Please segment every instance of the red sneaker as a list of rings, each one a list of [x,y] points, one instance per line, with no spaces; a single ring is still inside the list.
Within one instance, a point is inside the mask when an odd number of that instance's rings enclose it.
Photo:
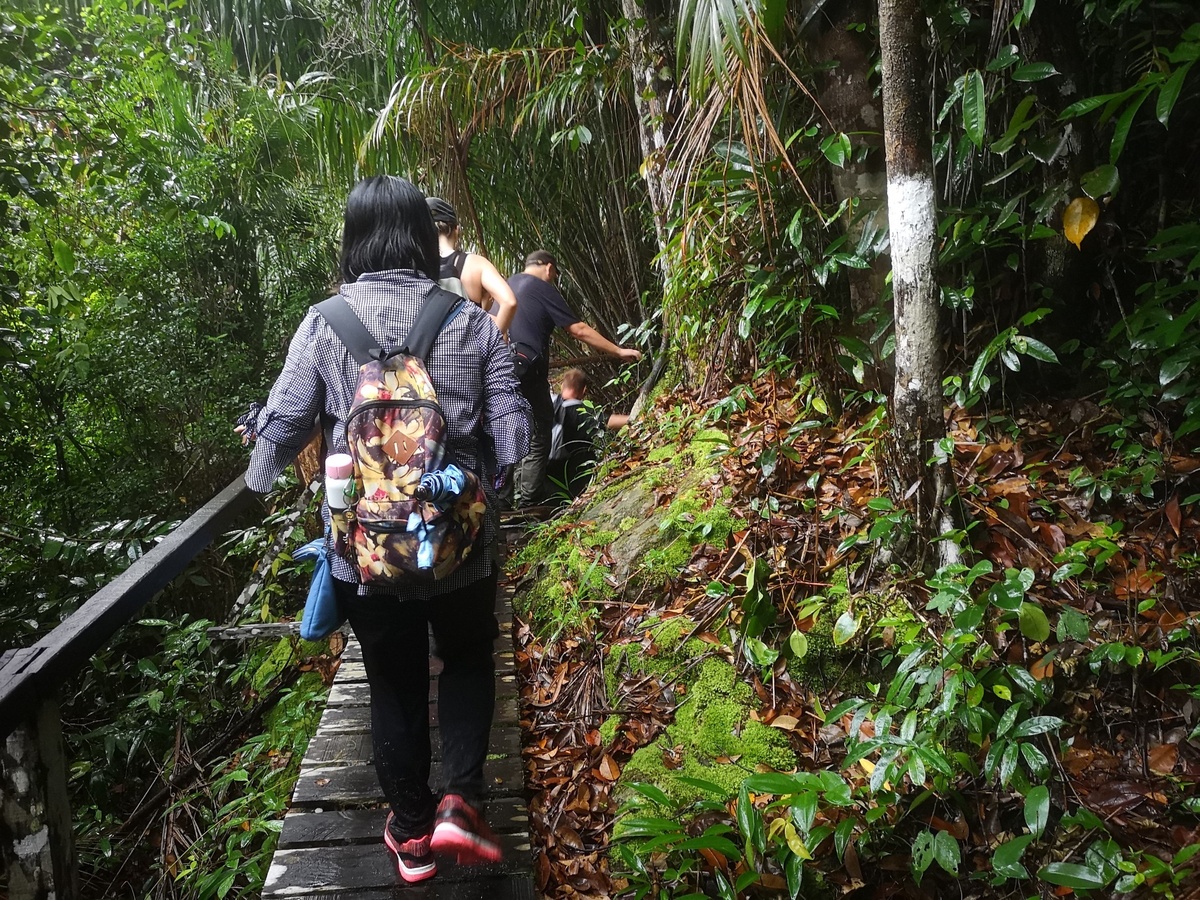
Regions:
[[[460,864],[470,865],[496,863],[502,859],[502,851],[497,837],[487,824],[480,812],[458,795],[447,795],[440,801],[430,844],[433,852],[455,857]]]
[[[384,833],[384,842],[396,858],[399,875],[404,882],[413,883],[422,881],[437,875],[436,863],[431,851],[431,834],[426,834],[420,837],[401,842],[393,835],[390,827],[394,817],[389,811]]]

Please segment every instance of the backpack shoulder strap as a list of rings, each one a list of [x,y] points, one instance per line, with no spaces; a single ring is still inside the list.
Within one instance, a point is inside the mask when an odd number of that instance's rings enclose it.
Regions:
[[[339,294],[317,304],[313,307],[326,321],[360,366],[370,362],[372,351],[380,349],[378,344],[354,311]]]
[[[451,256],[451,262],[455,276],[461,278],[465,267],[465,263],[469,255],[466,251],[459,249]]]
[[[434,285],[426,295],[417,318],[402,347],[399,352],[414,356],[424,361],[437,337],[448,322],[458,313],[465,301],[462,297]]]

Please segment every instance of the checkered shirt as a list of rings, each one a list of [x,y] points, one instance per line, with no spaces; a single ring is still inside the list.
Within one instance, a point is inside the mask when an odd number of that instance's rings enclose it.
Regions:
[[[425,363],[447,421],[446,447],[461,466],[477,473],[490,499],[482,537],[472,555],[449,576],[435,583],[377,589],[360,586],[359,593],[388,593],[408,600],[452,592],[488,575],[494,560],[498,528],[494,488],[496,469],[519,462],[529,452],[529,405],[520,392],[508,348],[489,314],[468,301],[439,334]],[[302,448],[320,414],[335,422],[331,452],[347,452],[346,423],[360,368],[322,316],[311,308],[295,333],[281,373],[249,431],[257,435],[245,480],[250,489],[265,493]],[[342,286],[340,293],[384,350],[399,348],[414,324],[423,299],[432,284],[426,276],[406,269],[361,275],[356,282]],[[352,565],[337,555],[331,555],[334,577],[351,583],[358,580]],[[328,524],[328,508],[323,506],[322,516]]]

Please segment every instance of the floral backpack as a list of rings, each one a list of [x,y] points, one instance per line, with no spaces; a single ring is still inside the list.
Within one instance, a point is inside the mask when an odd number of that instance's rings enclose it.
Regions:
[[[441,329],[462,309],[463,299],[435,286],[427,293],[415,324],[401,348],[390,353],[383,351],[344,299],[337,295],[315,306],[361,367],[347,422],[346,437],[354,467],[355,496],[346,510],[331,510],[331,527],[335,551],[354,564],[362,584],[384,586],[441,579],[454,570],[474,551],[486,510],[486,497],[477,475],[456,465],[445,449],[446,422],[424,362]]]

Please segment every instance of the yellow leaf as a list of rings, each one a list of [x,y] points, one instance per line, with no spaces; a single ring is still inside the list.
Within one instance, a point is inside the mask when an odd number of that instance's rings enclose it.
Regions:
[[[776,728],[783,730],[794,730],[799,723],[799,721],[796,717],[788,715],[780,715],[771,721],[770,726]]]
[[[798,857],[803,860],[812,859],[811,854],[808,850],[793,824],[789,821],[785,827],[784,831],[786,841],[790,850]]]
[[[1084,238],[1095,226],[1099,216],[1099,207],[1095,201],[1087,197],[1079,197],[1072,201],[1063,212],[1063,228],[1064,236],[1078,248]]]

